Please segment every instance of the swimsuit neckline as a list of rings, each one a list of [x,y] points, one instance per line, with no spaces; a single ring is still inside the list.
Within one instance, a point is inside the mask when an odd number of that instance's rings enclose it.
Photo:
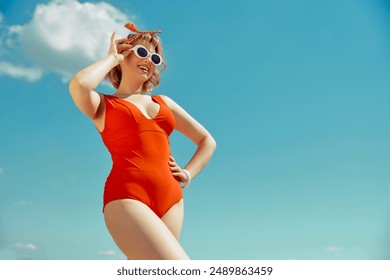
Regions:
[[[121,98],[113,95],[110,96],[114,97],[116,100],[120,99],[118,100],[124,101],[124,102],[129,104],[134,107],[137,111],[139,113],[146,119],[149,120],[154,120],[160,115],[162,110],[162,106],[161,104],[156,97],[157,96],[151,96],[152,101],[158,104],[159,106],[159,107],[158,111],[154,117],[151,117],[144,114],[139,108],[139,107],[132,102]]]

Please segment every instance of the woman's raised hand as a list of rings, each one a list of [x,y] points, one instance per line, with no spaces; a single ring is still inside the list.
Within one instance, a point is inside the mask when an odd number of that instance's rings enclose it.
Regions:
[[[131,48],[134,46],[132,44],[124,43],[128,41],[128,39],[119,39],[115,40],[115,32],[113,32],[111,36],[110,42],[109,55],[113,55],[118,63],[118,64],[122,62],[131,52]]]

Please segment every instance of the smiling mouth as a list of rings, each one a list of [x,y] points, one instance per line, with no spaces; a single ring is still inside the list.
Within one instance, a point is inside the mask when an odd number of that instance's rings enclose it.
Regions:
[[[142,70],[144,73],[148,73],[149,72],[149,68],[145,66],[141,65],[137,67]]]

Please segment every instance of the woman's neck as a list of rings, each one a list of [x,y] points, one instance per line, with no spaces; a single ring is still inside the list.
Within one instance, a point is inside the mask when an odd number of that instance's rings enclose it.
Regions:
[[[134,83],[132,83],[126,82],[122,80],[116,92],[115,91],[115,95],[126,96],[141,94],[143,94],[142,87],[143,89],[143,84],[137,85]]]

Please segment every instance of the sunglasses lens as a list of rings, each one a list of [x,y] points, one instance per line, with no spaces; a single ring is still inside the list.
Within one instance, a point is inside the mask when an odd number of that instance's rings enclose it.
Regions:
[[[161,57],[159,55],[155,54],[154,53],[151,57],[152,62],[156,65],[159,65],[161,62]]]
[[[137,51],[136,49],[138,55],[142,58],[144,58],[148,56],[148,52],[147,49],[143,48],[144,47],[139,47],[138,49],[137,47]]]

